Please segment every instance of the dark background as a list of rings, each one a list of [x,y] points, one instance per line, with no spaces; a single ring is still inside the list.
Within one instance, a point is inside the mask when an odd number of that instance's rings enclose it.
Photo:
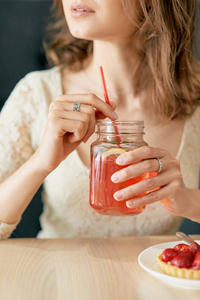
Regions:
[[[16,84],[23,76],[32,71],[45,69],[47,68],[47,64],[42,46],[42,40],[44,33],[45,27],[49,19],[50,11],[52,0],[0,0],[0,67],[0,110],[1,108]],[[14,232],[11,237],[35,237],[40,229],[39,218],[43,208],[40,195],[41,196],[42,186],[22,216],[22,220]],[[200,224],[195,223],[185,219],[180,229],[181,230],[189,234],[194,233],[200,233]],[[200,42],[200,32],[198,32],[198,39]]]
[[[47,64],[42,45],[42,40],[44,33],[44,31],[49,19],[52,0],[0,0],[0,72],[0,110],[1,108],[18,81],[28,73],[35,70],[41,70],[47,68]],[[42,187],[41,187],[22,216],[22,220],[15,231],[13,233],[11,237],[35,237],[40,229],[39,216],[41,214],[43,207],[41,199],[41,195]]]

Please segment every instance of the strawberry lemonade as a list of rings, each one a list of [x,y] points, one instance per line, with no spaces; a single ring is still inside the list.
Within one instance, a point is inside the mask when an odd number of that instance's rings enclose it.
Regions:
[[[126,201],[119,201],[115,200],[113,196],[116,191],[123,189],[140,181],[143,179],[148,177],[148,174],[144,174],[140,176],[121,183],[113,183],[111,180],[111,176],[116,172],[120,170],[126,166],[120,166],[116,164],[116,160],[118,156],[127,151],[121,148],[110,148],[109,150],[101,149],[101,151],[95,151],[95,146],[91,154],[90,194],[90,204],[93,209],[102,214],[113,215],[122,215],[137,214],[142,212],[145,208],[145,206],[139,208],[135,208],[131,209],[126,206]],[[137,195],[137,197],[146,194]]]

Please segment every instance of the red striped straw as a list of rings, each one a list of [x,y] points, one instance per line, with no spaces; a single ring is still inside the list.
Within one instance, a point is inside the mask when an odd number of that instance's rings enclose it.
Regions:
[[[104,74],[102,65],[101,67],[100,65],[100,70],[102,81],[104,92],[104,98],[106,103],[111,106],[108,95],[106,86]],[[116,134],[116,138],[118,142],[118,145],[121,149],[120,143],[121,145],[121,138],[120,138],[118,129],[116,125],[112,122],[113,124],[114,130]]]

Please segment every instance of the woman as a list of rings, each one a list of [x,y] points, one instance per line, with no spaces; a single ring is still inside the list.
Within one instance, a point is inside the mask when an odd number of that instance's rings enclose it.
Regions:
[[[174,234],[184,216],[200,223],[200,192],[198,188],[198,182],[200,155],[199,125],[200,107],[200,68],[193,51],[194,40],[195,0],[150,0],[109,0],[55,1],[55,7],[58,11],[58,18],[51,26],[54,30],[46,48],[50,57],[58,66],[46,71],[30,73],[19,82],[4,107],[0,119],[0,172],[1,176],[0,195],[0,238],[7,238],[17,225],[23,212],[42,183],[44,188],[43,195],[44,211],[41,217],[42,230],[37,237],[107,236],[153,234]],[[123,165],[131,164],[111,177],[113,182],[120,182],[147,172],[155,172],[159,170],[158,176],[144,180],[115,194],[116,201],[126,200],[150,189],[154,191],[143,197],[127,201],[127,207],[137,207],[148,204],[146,210],[137,216],[130,216],[125,218],[99,215],[88,206],[89,190],[89,150],[91,142],[95,139],[94,134],[96,120],[107,117],[115,121],[118,117],[122,120],[144,120],[147,146],[125,153],[118,157],[117,163]],[[103,101],[103,94],[99,77],[99,65],[103,65],[109,94],[111,101],[111,107]],[[70,35],[67,30],[66,20],[69,28]]]

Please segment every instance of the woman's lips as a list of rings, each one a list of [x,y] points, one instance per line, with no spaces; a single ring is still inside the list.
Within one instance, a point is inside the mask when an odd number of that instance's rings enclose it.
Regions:
[[[95,13],[92,9],[86,6],[82,5],[73,5],[71,6],[71,10],[70,12],[72,17],[81,17],[90,15]]]

